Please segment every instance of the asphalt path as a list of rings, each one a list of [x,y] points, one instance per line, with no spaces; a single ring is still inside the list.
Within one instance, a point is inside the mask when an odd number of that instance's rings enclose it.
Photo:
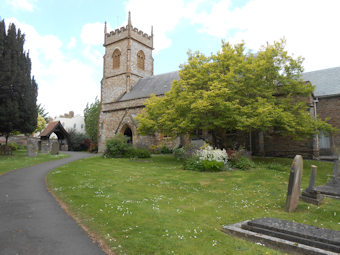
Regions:
[[[88,254],[95,255],[104,253],[88,236],[86,232],[62,209],[53,197],[47,190],[45,183],[45,176],[51,170],[72,161],[88,157],[92,155],[85,153],[67,152],[71,157],[44,163],[34,166],[20,169],[12,171],[0,176],[0,255],[37,255],[41,254],[52,255],[84,255]]]

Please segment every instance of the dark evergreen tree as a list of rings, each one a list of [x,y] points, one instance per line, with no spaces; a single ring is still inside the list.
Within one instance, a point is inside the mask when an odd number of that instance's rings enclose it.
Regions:
[[[25,53],[24,48],[25,37],[18,28],[18,32],[14,24],[10,24],[6,35],[4,19],[0,24],[0,134],[6,136],[6,143],[9,136],[14,132],[19,132],[27,134],[31,133],[35,130],[37,123],[37,110],[36,106],[37,90],[37,85],[33,77],[31,79],[31,62],[28,53]]]

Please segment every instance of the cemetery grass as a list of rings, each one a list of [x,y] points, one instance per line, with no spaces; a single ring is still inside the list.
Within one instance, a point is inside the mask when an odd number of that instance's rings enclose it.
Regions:
[[[21,150],[17,150],[13,152],[13,155],[0,155],[0,176],[5,173],[16,169],[27,167],[39,164],[45,162],[49,161],[63,158],[68,157],[68,155],[62,154],[57,155],[43,154],[38,153],[38,157],[28,157],[27,154],[27,150],[23,149]]]
[[[222,226],[250,219],[265,217],[274,217],[340,231],[340,200],[326,198],[320,207],[300,201],[298,208],[294,213],[285,213],[285,205],[290,166],[293,159],[263,158],[256,158],[256,168],[245,171],[237,170],[214,173],[189,171],[183,170],[182,165],[170,155],[153,155],[151,159],[132,160],[128,159],[108,159],[97,157],[77,161],[56,169],[48,174],[47,181],[49,188],[66,206],[68,211],[94,236],[102,240],[108,249],[118,254],[284,254],[284,252],[273,250],[260,245],[231,236],[221,232]],[[310,168],[311,163],[318,165],[316,185],[322,185],[331,178],[332,164],[328,162],[305,161],[302,183],[302,189],[308,187]]]

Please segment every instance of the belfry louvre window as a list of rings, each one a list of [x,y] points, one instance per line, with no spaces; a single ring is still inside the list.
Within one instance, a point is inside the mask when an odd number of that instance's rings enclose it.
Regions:
[[[140,50],[137,54],[137,65],[139,69],[145,70],[145,56],[144,52]]]
[[[120,67],[120,59],[121,53],[119,49],[115,49],[115,51],[113,53],[113,69],[116,69]]]

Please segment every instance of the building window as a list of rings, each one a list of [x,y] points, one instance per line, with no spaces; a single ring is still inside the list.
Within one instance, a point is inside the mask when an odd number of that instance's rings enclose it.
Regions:
[[[121,53],[119,49],[115,49],[115,51],[113,53],[113,69],[116,69],[120,67],[120,59]]]
[[[331,147],[331,139],[329,134],[327,133],[321,132],[320,135],[320,149],[330,149]]]
[[[73,127],[75,130],[76,126],[76,122]]]
[[[84,124],[81,124],[81,129],[85,128],[84,127]]]
[[[137,54],[137,65],[139,69],[144,70],[145,70],[145,56],[144,52],[140,50]]]

